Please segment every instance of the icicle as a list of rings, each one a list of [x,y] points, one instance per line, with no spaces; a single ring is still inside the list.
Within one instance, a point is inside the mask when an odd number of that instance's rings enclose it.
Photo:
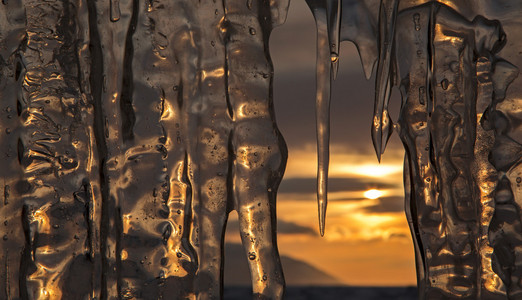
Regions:
[[[372,126],[372,138],[375,150],[379,161],[393,130],[393,126],[387,110],[391,90],[392,56],[395,25],[399,2],[399,0],[382,0],[379,17],[379,37],[380,41],[379,50],[379,57],[377,73],[374,115]]]
[[[362,1],[349,1],[343,0],[342,3],[341,19],[340,24],[340,41],[350,41],[354,43],[358,50],[366,79],[369,80],[371,76],[374,66],[378,56],[378,51],[377,30],[375,24],[377,15],[373,16],[373,9],[367,6],[369,5]]]
[[[324,236],[327,199],[327,187],[329,162],[330,112],[330,97],[331,81],[336,76],[338,65],[338,59],[340,36],[340,32],[341,4],[340,0],[329,0],[328,2],[316,0],[307,0],[307,3],[312,11],[316,22],[317,32],[317,62],[316,79],[317,83],[316,100],[316,117],[318,160],[317,185],[317,194],[320,235]]]

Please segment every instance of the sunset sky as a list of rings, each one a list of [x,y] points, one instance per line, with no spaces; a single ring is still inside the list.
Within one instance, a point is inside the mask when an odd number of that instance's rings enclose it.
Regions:
[[[331,108],[332,126],[329,201],[327,213],[325,237],[321,238],[318,232],[317,205],[315,201],[316,153],[314,108],[315,94],[315,27],[313,18],[304,1],[292,1],[286,24],[274,30],[270,43],[275,72],[274,95],[277,123],[289,147],[289,157],[285,176],[278,193],[278,211],[279,227],[278,240],[280,254],[302,261],[334,277],[341,283],[352,285],[404,286],[416,284],[414,264],[413,246],[404,213],[404,195],[402,183],[402,168],[404,152],[397,136],[393,136],[380,164],[378,162],[371,143],[370,130],[373,106],[373,79],[365,81],[356,47],[346,42],[342,44],[339,76],[334,84]],[[236,230],[229,229],[226,240],[230,243],[241,243]],[[382,195],[369,193],[364,193],[373,189],[380,191]],[[233,212],[231,223],[237,218]],[[285,267],[286,274],[291,272]]]

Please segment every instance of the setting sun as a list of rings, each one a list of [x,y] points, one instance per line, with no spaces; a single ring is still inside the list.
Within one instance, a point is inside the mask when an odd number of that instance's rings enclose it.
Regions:
[[[364,197],[365,197],[369,199],[376,199],[382,196],[383,196],[384,192],[381,191],[376,189],[371,189],[369,190],[364,192]]]

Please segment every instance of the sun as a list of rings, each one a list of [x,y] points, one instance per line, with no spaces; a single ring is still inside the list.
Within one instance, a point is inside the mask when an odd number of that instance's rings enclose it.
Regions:
[[[365,197],[369,199],[376,199],[382,196],[383,196],[384,193],[382,191],[375,189],[371,189],[364,192],[364,197]]]

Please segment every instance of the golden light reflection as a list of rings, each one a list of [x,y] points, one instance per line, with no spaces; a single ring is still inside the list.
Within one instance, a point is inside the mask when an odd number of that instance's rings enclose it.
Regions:
[[[131,222],[131,217],[133,217],[129,214],[124,214],[122,217],[123,228],[123,232],[124,234],[128,234],[129,229],[132,227]]]
[[[174,118],[174,111],[171,105],[168,101],[164,101],[163,104],[163,108],[161,114],[160,120],[163,121],[165,121],[170,120]]]
[[[39,209],[35,210],[30,221],[32,222],[37,220],[38,224],[38,231],[41,233],[45,233],[49,234],[51,230],[51,227],[49,217],[46,213],[46,211],[50,208],[51,204],[49,203],[44,205]]]
[[[121,260],[127,260],[128,258],[128,252],[126,250],[122,250],[121,253]]]
[[[116,103],[116,101],[118,98],[119,94],[116,92],[115,91],[112,95],[112,103]]]
[[[202,70],[202,80],[204,80],[210,77],[211,78],[219,78],[224,76],[225,72],[223,67],[220,67],[213,70]]]
[[[62,292],[60,288],[57,284],[53,283],[54,284],[49,283],[46,287],[42,287],[40,288],[39,299],[51,300],[55,300],[62,299]]]

